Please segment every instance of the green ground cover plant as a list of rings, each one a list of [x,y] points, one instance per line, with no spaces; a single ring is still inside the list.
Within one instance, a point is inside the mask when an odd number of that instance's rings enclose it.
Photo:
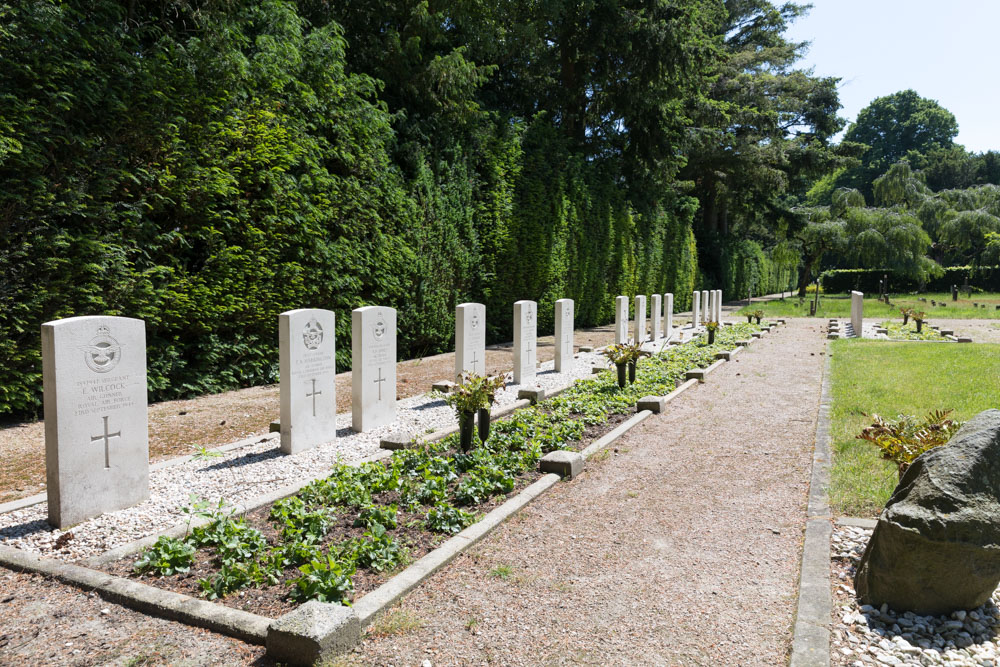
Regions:
[[[831,443],[833,450],[830,495],[832,505],[837,514],[866,517],[877,517],[898,481],[897,465],[881,458],[880,450],[873,444],[856,437],[874,421],[869,415],[911,415],[922,417],[936,410],[951,410],[950,419],[965,421],[981,411],[1000,405],[1000,387],[992,378],[1000,377],[1000,346],[985,344],[946,345],[910,345],[898,343],[851,339],[833,341],[831,347]]]
[[[546,452],[578,446],[588,426],[605,424],[612,416],[631,413],[639,397],[670,393],[691,367],[706,367],[715,361],[715,354],[760,329],[754,324],[720,328],[711,346],[704,336],[638,361],[637,381],[619,389],[614,372],[605,372],[578,382],[560,395],[514,413],[510,418],[497,422],[487,443],[478,441],[470,452],[461,452],[456,434],[421,448],[395,451],[390,459],[356,466],[337,465],[328,477],[310,483],[297,494],[273,503],[266,518],[267,526],[255,526],[246,518],[232,515],[222,503],[193,502],[185,514],[209,518],[208,524],[193,528],[181,539],[162,538],[141,554],[133,567],[137,575],[168,577],[189,572],[198,558],[213,563],[213,573],[198,580],[201,594],[213,600],[250,587],[279,589],[279,596],[300,602],[311,599],[349,604],[354,594],[354,577],[361,572],[387,575],[411,561],[411,530],[434,535],[430,545],[476,522],[481,507],[536,478],[537,462]],[[349,536],[338,534],[339,525],[354,529]]]

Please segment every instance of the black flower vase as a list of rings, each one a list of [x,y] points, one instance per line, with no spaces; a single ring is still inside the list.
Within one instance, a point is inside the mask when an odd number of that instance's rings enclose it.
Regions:
[[[490,427],[491,415],[490,408],[479,408],[477,425],[479,438],[482,443],[486,442],[490,433]]]
[[[629,382],[630,384],[635,382],[636,378],[636,362],[631,360],[628,364],[628,368]]]
[[[626,384],[627,374],[626,363],[620,363],[616,364],[617,368],[618,384],[620,388],[625,388]]]
[[[708,333],[708,344],[710,345],[714,344],[715,340],[716,331],[714,330],[709,330]]]
[[[756,324],[760,325],[761,319],[760,317],[756,317]]]
[[[921,320],[916,320],[916,329],[917,333],[921,333],[922,329],[922,325],[923,321]]]
[[[460,413],[459,418],[459,424],[460,446],[463,452],[469,452],[472,448],[473,442],[472,442],[475,423],[475,412],[468,411]]]
[[[752,315],[748,315],[747,318],[748,323],[752,323],[753,317]]]

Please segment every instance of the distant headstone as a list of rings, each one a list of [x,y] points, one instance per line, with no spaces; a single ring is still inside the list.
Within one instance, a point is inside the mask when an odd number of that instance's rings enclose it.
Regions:
[[[629,310],[628,297],[624,296],[617,296],[615,299],[615,343],[619,344],[628,342]]]
[[[122,317],[84,316],[47,322],[41,326],[43,368],[43,388],[48,508],[48,522],[59,528],[65,528],[103,513],[132,506],[149,499],[148,433],[145,326],[142,320]]]
[[[951,292],[953,302],[958,300],[958,286],[953,284],[951,287]]]
[[[701,293],[696,290],[693,292],[692,307],[692,326],[696,327],[701,325],[701,321],[700,305],[701,303]]]
[[[650,296],[651,302],[651,340],[656,343],[662,336],[662,296],[659,294],[654,294]]]
[[[477,303],[463,303],[456,307],[455,325],[456,329],[456,341],[455,364],[456,382],[462,383],[462,377],[465,372],[482,376],[486,375],[485,349],[486,331],[486,310],[485,305]]]
[[[555,350],[554,371],[559,372],[570,371],[573,357],[574,317],[574,303],[572,299],[560,299],[555,302]]]
[[[646,317],[647,317],[646,300],[646,295],[637,295],[634,300],[635,304],[634,339],[639,345],[647,340]]]
[[[862,337],[863,317],[863,293],[858,291],[851,291],[851,321],[855,336]]]
[[[701,310],[702,322],[708,322],[711,318],[711,314],[709,300],[709,293],[706,289],[701,292]]]
[[[664,308],[665,330],[665,335],[668,339],[672,336],[673,322],[673,293],[666,293],[664,296]]]
[[[368,306],[352,310],[352,429],[357,432],[364,432],[391,423],[396,417],[396,309],[379,306]]]
[[[723,293],[721,289],[716,290],[716,321],[721,323],[722,319],[722,301]]]
[[[336,394],[335,315],[332,311],[320,309],[298,309],[279,314],[280,430],[280,452],[293,454],[336,439]]]
[[[514,384],[523,384],[532,380],[536,374],[537,309],[536,302],[528,300],[520,300],[514,303],[514,363],[513,380]]]

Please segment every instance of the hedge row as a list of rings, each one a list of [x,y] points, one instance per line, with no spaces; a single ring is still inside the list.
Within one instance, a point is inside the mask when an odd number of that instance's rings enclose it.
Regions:
[[[963,286],[967,280],[969,285],[986,291],[1000,291],[1000,267],[984,267],[958,266],[945,268],[942,276],[929,279],[925,284],[890,270],[868,269],[846,269],[825,271],[821,277],[821,284],[825,293],[844,293],[856,290],[868,293],[877,293],[879,289],[879,281],[888,274],[889,293],[917,292],[949,292],[952,285]]]

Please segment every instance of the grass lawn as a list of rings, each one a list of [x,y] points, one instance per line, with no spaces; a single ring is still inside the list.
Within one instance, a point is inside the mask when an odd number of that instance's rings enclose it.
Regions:
[[[865,298],[864,303],[864,319],[901,318],[899,308],[907,307],[925,311],[927,322],[932,322],[936,319],[1000,319],[1000,310],[995,309],[1000,303],[1000,293],[973,294],[972,299],[967,299],[962,294],[957,302],[951,301],[950,295],[943,293],[929,293],[918,295],[890,295],[893,306],[887,306],[873,298]],[[775,300],[753,304],[749,310],[763,310],[767,318],[782,317],[806,317],[809,313],[812,295],[800,303],[798,297],[788,297],[783,300]],[[850,318],[850,299],[849,295],[821,295],[818,316],[822,318]],[[946,306],[933,306],[929,303],[933,300]],[[926,298],[927,302],[921,302],[918,298]],[[749,309],[743,308],[740,315]],[[980,304],[977,309],[973,303]]]
[[[876,517],[898,482],[895,464],[882,460],[873,444],[855,437],[869,422],[862,413],[876,413],[888,418],[901,414],[924,416],[935,409],[954,409],[952,418],[965,421],[984,409],[1000,408],[1000,345],[980,344],[932,344],[859,340],[836,340],[831,344],[832,368],[831,444],[834,451],[830,497],[835,512],[848,516]]]

